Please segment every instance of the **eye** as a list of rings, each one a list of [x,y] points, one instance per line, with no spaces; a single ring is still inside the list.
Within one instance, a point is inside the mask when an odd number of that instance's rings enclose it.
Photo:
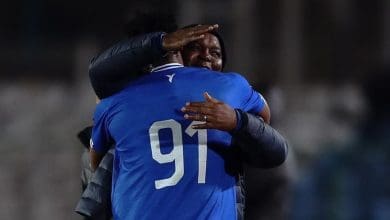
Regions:
[[[201,50],[201,46],[198,44],[189,44],[187,48],[190,50],[195,51],[200,51]]]
[[[222,55],[220,51],[218,50],[213,50],[209,53],[214,57],[217,58],[221,58]]]

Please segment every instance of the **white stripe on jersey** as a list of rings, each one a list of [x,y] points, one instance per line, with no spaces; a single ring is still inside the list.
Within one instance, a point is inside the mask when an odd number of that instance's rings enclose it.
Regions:
[[[178,63],[169,63],[167,64],[166,64],[156,67],[151,70],[151,72],[155,72],[167,70],[176,68],[183,67],[183,65]]]

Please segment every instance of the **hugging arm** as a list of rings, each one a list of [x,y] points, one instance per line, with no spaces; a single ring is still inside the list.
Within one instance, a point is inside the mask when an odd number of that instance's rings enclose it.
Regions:
[[[242,159],[250,165],[254,167],[269,168],[275,167],[283,163],[287,157],[288,149],[288,144],[284,137],[279,132],[263,121],[263,119],[254,115],[243,111],[239,109],[235,109],[238,118],[239,116],[241,121],[241,127],[231,132],[233,138],[232,142],[240,148]]]
[[[205,100],[204,102],[190,102],[181,109],[183,110],[185,119],[196,121],[204,121],[205,123],[198,124],[193,126],[194,129],[216,129],[229,132],[232,136],[232,145],[239,147],[241,155],[243,161],[254,167],[265,168],[270,168],[275,167],[283,163],[287,156],[288,148],[288,144],[284,137],[275,129],[266,123],[263,118],[260,117],[260,114],[256,115],[246,112],[240,109],[234,109],[225,103],[212,97],[207,93],[204,94]]]
[[[112,95],[121,90],[131,81],[137,78],[140,74],[143,67],[152,62],[156,57],[160,57],[163,52],[161,45],[162,32],[152,33],[138,36],[121,41],[93,58],[90,63],[89,68],[89,75],[92,86],[97,96],[102,99]]]

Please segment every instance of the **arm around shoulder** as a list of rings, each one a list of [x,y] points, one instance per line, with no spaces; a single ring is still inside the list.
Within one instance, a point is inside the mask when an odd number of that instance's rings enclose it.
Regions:
[[[96,56],[91,61],[89,67],[89,75],[92,86],[96,94],[100,99],[105,98],[118,92],[124,88],[128,83],[138,77],[142,71],[142,68],[164,53],[161,44],[162,44],[161,40],[164,32],[156,32],[130,38],[119,42]]]
[[[288,144],[284,137],[277,131],[265,122],[259,117],[243,111],[239,109],[235,109],[237,115],[241,121],[241,127],[232,132],[232,134],[234,143],[241,149],[243,160],[250,165],[254,167],[265,168],[272,168],[281,165],[286,159],[288,151]]]

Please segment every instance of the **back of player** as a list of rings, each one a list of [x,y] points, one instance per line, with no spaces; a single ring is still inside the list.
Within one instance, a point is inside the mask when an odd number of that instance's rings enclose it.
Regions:
[[[215,130],[196,130],[191,128],[192,123],[184,119],[183,114],[180,110],[188,101],[202,101],[204,91],[208,92],[213,96],[235,108],[240,108],[251,113],[259,113],[264,104],[256,92],[251,89],[246,80],[237,74],[223,74],[202,69],[183,67],[177,64],[169,64],[161,67],[154,72],[136,81],[119,94],[103,100],[98,106],[95,113],[95,126],[93,132],[93,149],[98,152],[104,152],[108,142],[115,141],[116,147],[113,176],[112,203],[114,218],[119,220],[144,219],[222,219],[227,220],[236,219],[235,178],[226,171],[224,156],[230,148],[231,137],[228,133]]]

